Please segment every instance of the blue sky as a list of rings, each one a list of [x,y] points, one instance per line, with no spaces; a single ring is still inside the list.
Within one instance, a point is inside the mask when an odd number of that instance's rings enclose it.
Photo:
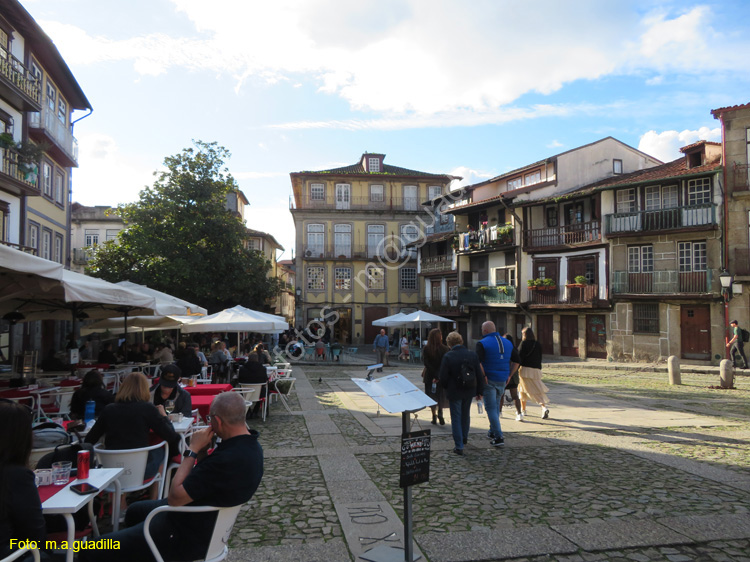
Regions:
[[[228,166],[251,203],[246,212],[249,227],[272,233],[287,249],[282,258],[290,258],[295,234],[288,206],[290,191],[289,173],[355,163],[364,151],[386,153],[386,163],[425,171],[461,175],[470,184],[609,135],[665,161],[679,157],[679,147],[700,139],[719,140],[718,122],[709,114],[713,108],[750,102],[750,1],[697,2],[602,0],[559,1],[337,0],[127,0],[20,0],[58,46],[95,110],[74,126],[80,147],[79,168],[73,174],[73,200],[90,206],[135,201],[165,157],[191,145],[191,139],[219,142],[233,153]]]

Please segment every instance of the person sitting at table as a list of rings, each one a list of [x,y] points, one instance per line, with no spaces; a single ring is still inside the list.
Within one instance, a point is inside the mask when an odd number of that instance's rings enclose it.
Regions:
[[[0,558],[4,558],[11,553],[10,539],[38,541],[41,545],[45,545],[46,535],[45,521],[42,512],[40,497],[36,486],[34,473],[27,467],[32,446],[32,419],[31,410],[26,406],[10,401],[0,400],[0,472]]]
[[[322,338],[316,341],[315,346],[316,358],[320,358],[325,359],[326,347],[326,346]]]
[[[113,345],[111,342],[105,344],[104,349],[99,353],[97,361],[100,364],[108,364],[110,365],[118,363],[118,360],[116,356],[112,351]]]
[[[154,360],[162,364],[166,364],[173,363],[174,359],[172,351],[169,347],[163,344],[158,344],[156,350],[153,356]]]
[[[339,361],[342,348],[341,344],[339,343],[337,339],[334,339],[332,343],[330,345],[330,349],[332,357],[335,357],[335,361]],[[334,352],[338,350],[338,354]]]
[[[251,353],[248,357],[247,362],[240,368],[237,381],[241,384],[259,384],[268,383],[269,379],[266,367],[260,363],[257,354]],[[262,405],[262,400],[266,395],[267,386],[261,390],[260,399],[256,400],[253,408],[248,414],[248,418],[254,418],[258,413]]]
[[[182,374],[181,376],[187,378],[201,374],[202,365],[196,354],[195,349],[191,346],[185,348],[183,355],[177,360],[176,364],[179,368]]]
[[[110,391],[106,390],[103,380],[102,374],[96,369],[92,369],[86,373],[83,379],[81,387],[74,392],[71,400],[70,409],[71,417],[78,419],[84,419],[86,403],[90,400],[95,401],[95,417],[99,416],[103,408],[114,401],[114,396]]]
[[[228,379],[228,359],[222,348],[222,342],[216,341],[213,347],[213,351],[209,358],[209,363],[212,365],[214,382],[222,382]]]
[[[271,357],[269,353],[265,348],[264,344],[261,342],[256,345],[253,351],[257,356],[260,363],[264,365],[271,365],[272,361]]]
[[[156,406],[163,406],[167,400],[174,400],[174,409],[172,413],[181,413],[187,417],[192,416],[192,399],[190,394],[178,385],[182,372],[177,365],[172,364],[162,367],[160,374],[159,383],[150,388],[151,400]]]
[[[40,364],[40,367],[44,373],[45,372],[64,371],[69,370],[69,366],[56,357],[56,353],[54,349],[50,349],[45,357]]]
[[[130,344],[129,351],[127,357],[127,361],[131,363],[142,363],[147,361],[146,356],[141,352],[140,345],[136,343]]]
[[[208,366],[208,361],[204,353],[200,349],[198,344],[193,344],[192,348],[193,347],[202,367],[204,367]]]
[[[180,437],[175,431],[163,407],[154,405],[151,401],[148,380],[142,372],[134,372],[127,375],[123,381],[113,403],[105,406],[95,424],[86,436],[85,442],[95,444],[104,436],[104,443],[107,449],[114,450],[132,449],[146,447],[150,445],[150,430],[169,443],[169,457],[179,454]],[[158,471],[163,459],[161,450],[154,450],[149,452],[145,475],[145,480],[152,478]]]
[[[209,419],[210,426],[193,434],[190,445],[174,477],[167,500],[135,502],[126,512],[125,529],[104,535],[99,538],[119,542],[119,549],[100,549],[80,550],[80,562],[128,562],[154,559],[144,537],[143,522],[150,512],[162,505],[231,507],[247,503],[257,490],[263,475],[263,450],[258,441],[258,431],[249,431],[245,423],[245,401],[238,393],[226,392],[216,396],[211,405]],[[168,513],[153,519],[150,525],[151,534],[160,553],[165,560],[194,560],[199,552],[205,553],[214,527],[216,513],[192,514]],[[221,441],[209,456],[205,454],[215,434]]]

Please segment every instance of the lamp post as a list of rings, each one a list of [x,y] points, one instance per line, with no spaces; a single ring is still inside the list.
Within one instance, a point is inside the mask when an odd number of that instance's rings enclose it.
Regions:
[[[725,355],[728,360],[730,351],[726,347],[726,343],[728,343],[728,338],[726,330],[729,325],[729,311],[728,304],[732,297],[731,288],[733,277],[724,269],[720,272],[719,278],[721,285],[721,292],[724,303],[725,321]]]

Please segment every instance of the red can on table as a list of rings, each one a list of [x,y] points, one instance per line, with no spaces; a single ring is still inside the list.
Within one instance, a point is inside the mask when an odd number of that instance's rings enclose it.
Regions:
[[[81,480],[89,478],[90,460],[90,451],[82,450],[77,453],[77,478]]]

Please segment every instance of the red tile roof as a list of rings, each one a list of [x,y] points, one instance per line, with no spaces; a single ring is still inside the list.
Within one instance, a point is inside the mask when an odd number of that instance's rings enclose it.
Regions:
[[[705,140],[700,140],[694,143],[680,148],[681,153],[685,153],[695,148],[700,146],[707,145],[721,146],[720,142],[709,141]]]
[[[750,108],[750,103],[739,105],[725,107],[712,110],[711,113],[715,118],[718,118],[720,114],[737,110],[743,109]]]

